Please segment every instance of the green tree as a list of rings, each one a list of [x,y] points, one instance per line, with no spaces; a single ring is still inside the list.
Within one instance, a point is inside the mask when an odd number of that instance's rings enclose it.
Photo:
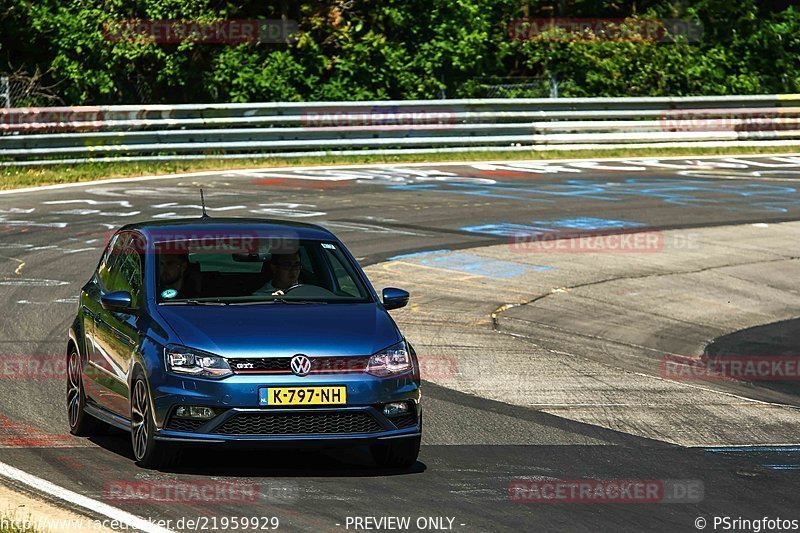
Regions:
[[[686,0],[678,4],[670,0],[529,0],[529,16],[628,18],[632,21],[655,18],[687,18],[703,24],[704,34],[698,42],[661,43],[633,37],[618,41],[601,38],[574,40],[555,31],[551,38],[522,42],[511,40],[507,25],[523,15],[522,3],[518,0],[309,0],[304,2],[241,0],[4,0],[0,13],[0,69],[46,72],[47,81],[68,104],[163,103],[215,101],[275,101],[420,99],[482,96],[487,83],[502,83],[507,77],[559,79],[560,96],[674,95],[800,92],[800,10],[758,0]],[[224,44],[194,42],[158,43],[150,39],[111,39],[107,30],[128,19],[177,20],[274,19],[284,15],[299,22],[299,32],[292,42]],[[526,95],[523,89],[508,94]]]

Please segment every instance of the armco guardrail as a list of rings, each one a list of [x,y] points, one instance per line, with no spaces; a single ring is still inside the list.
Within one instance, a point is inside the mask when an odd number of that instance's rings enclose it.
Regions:
[[[0,109],[0,165],[56,164],[95,160],[146,160],[200,158],[282,157],[336,154],[375,154],[602,148],[654,146],[800,145],[800,95],[753,95],[749,96],[600,98],[586,99],[513,99],[227,104],[199,104]]]

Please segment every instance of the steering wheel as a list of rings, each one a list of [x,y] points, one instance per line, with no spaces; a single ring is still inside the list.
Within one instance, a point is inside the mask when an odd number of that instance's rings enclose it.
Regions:
[[[308,284],[300,283],[296,283],[298,284],[293,285],[286,289],[282,291],[284,295],[295,289],[306,286],[308,286]]]

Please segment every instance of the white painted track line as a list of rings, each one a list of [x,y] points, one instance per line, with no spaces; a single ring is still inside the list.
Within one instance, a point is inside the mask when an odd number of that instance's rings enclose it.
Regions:
[[[5,477],[61,500],[82,508],[88,509],[94,513],[102,515],[141,531],[148,533],[172,533],[172,531],[141,518],[106,504],[63,488],[50,482],[27,473],[4,463],[0,462],[0,476]]]
[[[383,168],[467,166],[477,164],[535,164],[548,165],[560,163],[581,162],[643,161],[650,160],[666,161],[673,160],[743,158],[792,158],[800,156],[796,151],[786,153],[764,154],[692,155],[658,157],[652,156],[598,157],[556,159],[541,159],[505,161],[501,160],[453,161],[406,163],[369,163],[357,164],[345,163],[339,164],[229,169],[158,175],[127,177],[28,187],[16,189],[0,190],[0,196],[29,192],[43,191],[128,182],[132,183],[146,181],[227,174],[243,174],[269,172],[315,170],[335,170],[345,168]]]

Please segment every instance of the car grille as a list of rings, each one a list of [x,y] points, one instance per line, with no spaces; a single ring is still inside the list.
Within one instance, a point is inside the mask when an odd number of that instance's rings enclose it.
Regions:
[[[169,420],[166,429],[171,430],[187,432],[193,432],[197,430],[205,421],[203,420],[185,419],[173,417]]]
[[[399,429],[403,429],[413,427],[417,425],[417,414],[406,414],[404,415],[390,418],[393,424]]]
[[[323,413],[297,412],[293,413],[243,413],[236,415],[217,429],[215,433],[230,435],[293,435],[316,434],[352,434],[381,432],[382,428],[372,416],[365,412]]]
[[[234,373],[239,374],[266,373],[285,374],[291,374],[290,358],[286,357],[279,358],[245,358],[227,359]],[[350,357],[311,357],[311,374],[361,372],[365,372],[370,356],[352,356]]]

